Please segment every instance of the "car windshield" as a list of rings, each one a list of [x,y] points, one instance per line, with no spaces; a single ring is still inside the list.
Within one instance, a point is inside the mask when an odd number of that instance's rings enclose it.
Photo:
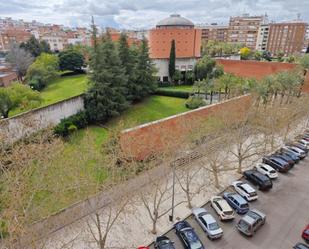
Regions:
[[[200,242],[196,234],[191,230],[188,230],[184,232],[192,248],[201,248],[199,247],[192,247],[192,245],[194,245],[199,244],[200,246]]]
[[[169,240],[163,240],[165,241],[161,241],[160,244],[160,248],[163,249],[174,249],[174,247]]]
[[[277,171],[273,170],[268,171],[272,174],[277,173],[275,172]]]
[[[215,223],[210,223],[209,226],[210,231],[211,230],[215,230],[219,229],[219,224],[218,226],[217,222],[213,222]]]
[[[242,208],[248,208],[249,207],[248,203],[244,203],[246,204],[242,204],[241,207]]]
[[[201,249],[202,248],[202,244],[198,241],[196,241],[190,244],[191,245],[191,249]]]
[[[250,211],[246,214],[256,220],[257,219],[261,218],[260,217],[259,215],[254,212]]]
[[[238,224],[238,225],[242,231],[248,231],[249,233],[249,227],[248,223],[244,222],[246,221],[241,220]]]

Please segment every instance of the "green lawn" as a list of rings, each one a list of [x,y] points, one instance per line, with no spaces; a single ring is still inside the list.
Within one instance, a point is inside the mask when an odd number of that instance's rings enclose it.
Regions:
[[[69,76],[61,77],[51,82],[46,88],[42,90],[41,94],[40,94],[43,100],[39,107],[41,107],[49,105],[66,99],[72,97],[79,95],[85,92],[87,88],[88,84],[87,75],[83,74],[81,75]],[[17,108],[10,111],[9,115],[10,117],[23,112],[28,111],[23,109]]]

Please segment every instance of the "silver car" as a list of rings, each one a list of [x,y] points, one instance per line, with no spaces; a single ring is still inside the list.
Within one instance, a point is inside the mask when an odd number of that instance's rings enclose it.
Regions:
[[[212,239],[216,239],[221,238],[223,234],[223,230],[221,229],[219,225],[215,219],[206,209],[202,208],[194,208],[193,207],[192,212],[196,220],[202,228],[207,234],[208,238],[212,240]]]
[[[248,236],[253,236],[256,231],[263,225],[265,224],[266,219],[266,215],[259,211],[255,209],[254,209],[247,211],[246,215],[241,218],[236,226],[238,230]]]

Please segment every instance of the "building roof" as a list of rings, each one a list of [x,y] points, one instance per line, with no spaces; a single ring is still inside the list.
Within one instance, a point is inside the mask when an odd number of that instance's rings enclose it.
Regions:
[[[194,23],[187,19],[177,14],[173,14],[173,15],[158,22],[156,26],[158,27],[163,26],[189,26],[193,27],[194,25]]]

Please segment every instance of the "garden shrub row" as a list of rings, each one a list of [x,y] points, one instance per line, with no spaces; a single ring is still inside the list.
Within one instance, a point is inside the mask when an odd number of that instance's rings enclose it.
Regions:
[[[85,128],[88,124],[88,118],[86,114],[86,112],[82,111],[78,113],[67,118],[62,119],[58,125],[54,128],[54,133],[59,136],[66,137],[75,131],[79,129]]]
[[[190,95],[191,94],[190,92],[182,91],[173,90],[163,89],[157,89],[155,93],[157,95],[173,97],[183,98],[187,99]]]

